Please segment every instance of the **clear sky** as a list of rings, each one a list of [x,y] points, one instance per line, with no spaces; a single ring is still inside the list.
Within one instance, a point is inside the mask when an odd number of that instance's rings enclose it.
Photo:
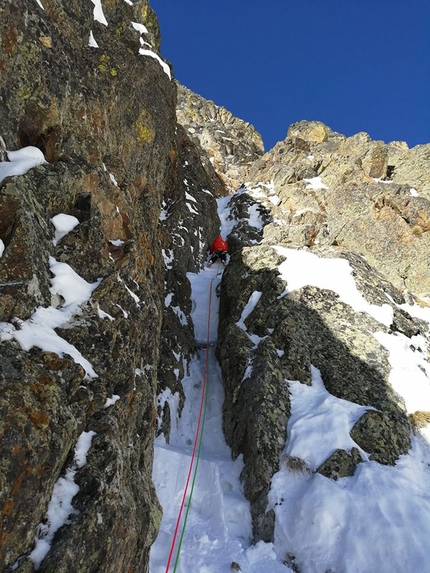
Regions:
[[[364,130],[374,139],[407,141],[409,147],[430,142],[430,0],[269,0],[265,2],[254,0],[150,0],[159,18],[163,42],[161,48],[162,55],[173,64],[176,79],[189,88],[252,124],[262,136],[267,150],[284,137],[290,124],[301,120],[320,120],[336,131],[348,136]]]

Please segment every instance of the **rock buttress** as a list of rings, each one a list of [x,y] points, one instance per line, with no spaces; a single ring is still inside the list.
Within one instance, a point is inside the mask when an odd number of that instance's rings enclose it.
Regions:
[[[75,482],[79,487],[68,522],[55,533],[50,551],[38,571],[147,571],[149,548],[156,535],[161,513],[151,481],[153,438],[156,415],[155,398],[165,272],[158,229],[163,192],[174,168],[170,152],[175,145],[175,86],[157,58],[139,55],[141,33],[131,23],[140,22],[148,29],[144,37],[155,55],[159,42],[158,23],[146,0],[132,6],[120,0],[102,4],[108,27],[94,20],[92,3],[43,0],[44,10],[35,2],[3,2],[0,17],[2,98],[0,104],[1,135],[9,151],[33,144],[42,150],[50,163],[33,169],[23,176],[5,179],[0,185],[0,235],[6,246],[0,265],[0,320],[15,330],[40,307],[61,307],[61,298],[51,299],[49,257],[67,264],[90,284],[102,279],[88,303],[57,335],[75,347],[91,364],[97,376],[90,377],[68,356],[40,350],[37,339],[31,349],[25,352],[13,338],[1,341],[1,418],[0,559],[4,569],[33,570],[29,558],[38,524],[42,522],[56,481],[73,462],[73,450],[82,431],[95,431],[85,466],[76,472]],[[49,219],[60,212],[75,216],[80,223],[54,247],[52,240],[55,229]],[[119,396],[115,404],[105,407],[107,398]],[[88,46],[91,31],[99,47]]]

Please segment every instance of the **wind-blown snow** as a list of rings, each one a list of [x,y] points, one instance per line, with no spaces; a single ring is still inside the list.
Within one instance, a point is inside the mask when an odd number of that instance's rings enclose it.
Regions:
[[[235,325],[243,330],[254,345],[254,349],[258,347],[258,345],[268,336],[261,337],[255,334],[251,334],[249,333],[245,323],[246,318],[252,313],[261,297],[263,293],[259,291],[254,291],[251,295],[241,314],[241,318],[239,320]],[[252,364],[249,364],[244,375],[244,379],[250,377],[252,370]]]
[[[159,221],[161,222],[165,221],[168,217],[169,216],[168,211],[168,209],[165,201],[163,201],[162,204],[162,209],[159,216]]]
[[[171,73],[170,68],[168,64],[162,60],[160,56],[151,50],[140,48],[139,53],[141,55],[148,56],[158,61],[158,62],[162,68],[165,74],[171,79]]]
[[[255,187],[250,183],[246,183],[246,192],[256,199],[266,199],[271,202],[275,206],[279,204],[280,200],[279,196],[277,195],[273,181],[271,181],[266,183],[260,182]]]
[[[52,306],[45,308],[40,306],[28,320],[16,322],[17,327],[10,323],[0,323],[0,341],[15,339],[20,345],[22,349],[28,351],[34,346],[46,352],[54,352],[60,356],[64,354],[69,354],[73,360],[84,368],[87,376],[91,378],[98,377],[89,361],[85,358],[77,348],[58,335],[54,330],[68,324],[74,315],[80,313],[80,305],[86,302],[95,288],[99,285],[100,281],[90,284],[83,279],[66,263],[61,263],[50,257],[50,269],[54,276],[51,280],[51,286],[50,290],[53,295],[61,295],[64,300],[64,305],[56,309]]]
[[[173,267],[172,266],[174,259],[174,251],[170,249],[167,249],[167,251],[163,249],[162,248],[162,253],[166,269],[169,270]]]
[[[230,210],[229,204],[233,196],[231,195],[229,196],[225,196],[217,199],[218,211],[221,223],[221,234],[225,239],[231,233],[233,229],[237,222],[231,213],[231,208]]]
[[[97,48],[99,47],[94,37],[92,30],[91,29],[90,33],[88,46],[91,47]]]
[[[345,573],[414,573],[428,570],[429,549],[428,540],[429,532],[430,498],[429,493],[430,477],[428,464],[422,462],[429,459],[428,447],[418,438],[413,438],[413,447],[410,453],[401,457],[394,468],[371,462],[360,463],[354,476],[333,481],[320,475],[292,469],[285,464],[273,478],[269,504],[276,513],[275,545],[279,558],[294,548],[297,563],[302,573],[319,573],[329,570]]]
[[[129,288],[125,282],[120,276],[118,273],[117,277],[117,281],[121,283],[124,287],[130,296],[131,296],[135,303],[137,307],[140,307],[140,300],[138,296]]]
[[[179,320],[181,325],[185,327],[188,323],[187,318],[185,314],[179,306],[172,306],[172,311],[175,313]]]
[[[51,285],[50,290],[52,294],[60,294],[64,299],[64,303],[66,307],[72,305],[74,306],[85,303],[90,297],[94,289],[100,284],[100,280],[91,284],[87,282],[82,278],[66,263],[58,262],[52,257],[49,258],[50,269],[55,277],[50,279]]]
[[[288,423],[288,442],[282,454],[304,460],[310,470],[315,470],[338,449],[350,450],[354,447],[360,449],[356,443],[350,438],[349,432],[358,419],[370,408],[354,404],[331,395],[325,388],[318,368],[312,367],[312,385],[308,386],[296,381],[288,381],[291,398],[292,414]],[[363,451],[364,459],[368,457]]]
[[[240,328],[245,331],[247,330],[245,323],[245,321],[249,315],[253,312],[263,293],[260,291],[254,291],[250,296],[248,302],[245,306],[241,314],[241,319],[235,324]]]
[[[102,7],[101,0],[92,0],[90,1],[94,4],[94,8],[93,12],[94,16],[94,20],[95,20],[108,27],[108,23],[104,15]]]
[[[248,208],[249,219],[248,220],[249,225],[258,229],[258,230],[262,230],[264,226],[263,222],[261,218],[260,209],[258,205],[254,204]]]
[[[193,214],[199,214],[198,212],[190,203],[186,202],[186,205],[189,211]]]
[[[389,381],[393,388],[404,400],[406,409],[409,413],[413,413],[417,411],[430,411],[430,364],[425,358],[428,354],[428,346],[423,337],[416,336],[409,338],[401,333],[388,334],[381,332],[377,332],[374,336],[389,352],[389,360],[391,367],[391,371]]]
[[[315,178],[308,179],[304,179],[304,181],[309,184],[306,187],[306,189],[311,189],[315,190],[328,189],[328,188],[322,181],[321,177],[313,177]]]
[[[105,409],[113,405],[119,400],[120,400],[120,397],[121,396],[113,394],[111,398],[107,398],[105,403],[104,406]]]
[[[147,34],[148,32],[148,30],[143,24],[135,22],[131,22],[134,29],[138,31],[141,34]]]

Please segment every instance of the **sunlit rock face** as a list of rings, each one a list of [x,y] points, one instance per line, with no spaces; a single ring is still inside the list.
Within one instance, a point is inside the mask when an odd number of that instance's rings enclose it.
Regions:
[[[430,199],[428,183],[429,144],[408,150],[406,145],[394,143],[387,145],[380,141],[372,141],[366,133],[360,133],[348,138],[333,131],[322,123],[304,121],[290,126],[286,138],[254,164],[248,175],[249,182],[266,182],[272,184],[277,198],[277,205],[268,203],[275,223],[265,228],[265,235],[275,241],[310,247],[317,245],[338,246],[363,254],[372,265],[401,290],[406,288],[422,295],[430,294],[430,277],[428,271],[428,254],[430,246]],[[274,219],[283,219],[284,225],[278,225]]]
[[[178,93],[177,112],[178,122],[184,127],[191,138],[200,147],[203,165],[212,164],[217,174],[226,186],[228,192],[232,192],[247,180],[247,173],[252,163],[264,153],[264,147],[260,134],[248,123],[234,116],[227,110],[211,101],[207,100],[178,83]]]

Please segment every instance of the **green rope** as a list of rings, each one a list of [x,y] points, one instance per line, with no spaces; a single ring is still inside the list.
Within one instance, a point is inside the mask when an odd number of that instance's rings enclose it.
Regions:
[[[179,558],[184,535],[190,509],[193,492],[196,480],[202,445],[203,439],[203,435],[206,415],[207,403],[207,397],[208,393],[206,388],[205,394],[203,416],[202,420],[201,429],[197,454],[193,477],[187,508],[185,515],[180,538],[176,557],[174,566],[173,573],[176,573],[177,567],[179,562]],[[206,376],[207,378],[207,371]]]

